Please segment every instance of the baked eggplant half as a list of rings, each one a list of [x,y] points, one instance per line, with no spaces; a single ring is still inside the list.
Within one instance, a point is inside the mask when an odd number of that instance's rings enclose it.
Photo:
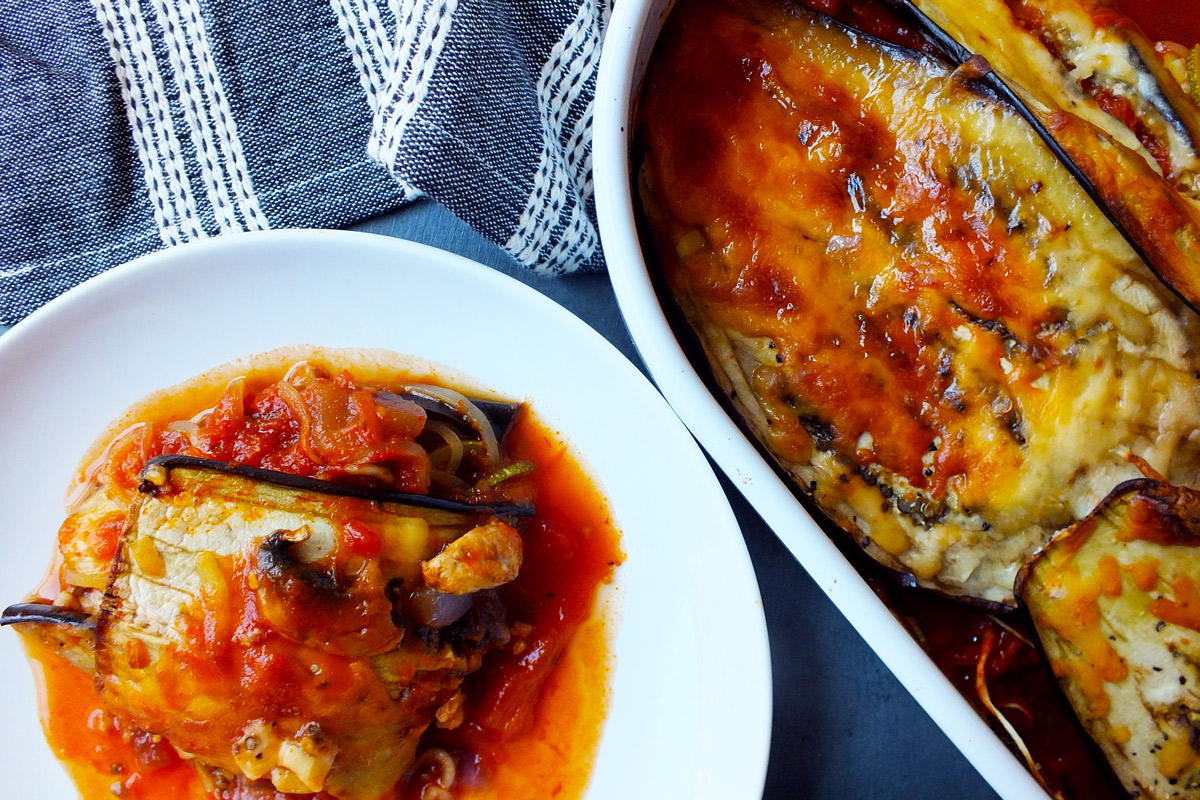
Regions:
[[[888,0],[914,14],[922,31],[939,45],[953,64],[983,57],[990,72],[984,77],[1042,133],[1097,203],[1125,233],[1150,266],[1192,307],[1200,310],[1200,111],[1194,102],[1196,87],[1186,92],[1176,75],[1187,74],[1178,55],[1160,58],[1151,43],[1127,18],[1095,0]]]
[[[1056,536],[1020,573],[1016,592],[1031,616],[1047,660],[1086,731],[1098,745],[1131,796],[1159,800],[1196,796],[1200,788],[1200,543],[1200,493],[1151,480],[1137,480],[1120,485],[1092,514]]]
[[[919,11],[928,21],[971,53],[980,55],[1009,82],[1039,108],[1069,112],[1091,124],[1139,156],[1194,202],[1200,195],[1200,112],[1170,67],[1136,26],[1109,6],[1094,0],[892,0],[893,4]]]
[[[1176,485],[1196,485],[1199,443],[1193,435],[1200,410],[1198,317],[1152,271],[1025,118],[978,81],[977,64],[958,71],[943,61],[873,39],[795,4],[752,0],[684,0],[671,13],[647,70],[636,124],[639,194],[665,284],[702,346],[720,393],[783,471],[875,559],[944,594],[1011,606],[1016,569],[1054,533],[1086,516],[1114,485],[1140,475],[1127,456],[1138,456]]]
[[[163,736],[217,788],[264,783],[283,793],[317,793],[342,800],[372,800],[386,796],[412,764],[421,735],[433,722],[452,728],[461,718],[461,685],[489,647],[509,641],[504,611],[493,590],[518,576],[523,546],[515,524],[532,510],[524,505],[478,506],[429,497],[333,483],[195,457],[171,455],[150,460],[122,533],[97,615],[29,603],[9,608],[4,619],[30,635],[61,642],[72,662],[85,667],[92,652],[98,684],[107,704],[141,729]],[[279,687],[268,705],[243,703],[246,680]]]

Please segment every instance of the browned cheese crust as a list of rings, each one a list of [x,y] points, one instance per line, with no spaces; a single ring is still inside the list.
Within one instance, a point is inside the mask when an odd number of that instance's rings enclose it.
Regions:
[[[1200,111],[1176,78],[1187,80],[1177,58],[1161,58],[1143,34],[1125,18],[1098,0],[916,0],[916,5],[954,39],[985,59],[1021,96],[1095,188],[1103,204],[1150,261],[1153,268],[1195,308],[1200,306]]]
[[[1023,120],[932,60],[852,34],[793,5],[750,1],[684,0],[671,15],[648,70],[638,113],[639,189],[657,256],[671,293],[698,335],[718,381],[751,431],[801,488],[875,559],[945,593],[1010,604],[1016,570],[1052,533],[1082,518],[1116,485],[1139,474],[1126,458],[1135,453],[1174,483],[1195,485],[1200,392],[1197,318],[1157,279]]]
[[[1056,537],[1020,574],[1016,590],[1031,614],[1047,658],[1083,726],[1101,748],[1131,796],[1159,800],[1199,796],[1200,790],[1200,748],[1196,735],[1200,715],[1200,493],[1142,479],[1122,486],[1092,514]]]

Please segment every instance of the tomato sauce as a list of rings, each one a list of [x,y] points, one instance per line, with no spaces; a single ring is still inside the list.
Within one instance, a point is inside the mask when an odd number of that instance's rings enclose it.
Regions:
[[[1013,612],[993,614],[918,590],[898,588],[886,578],[876,577],[872,585],[920,642],[933,661],[1004,742],[1012,741],[984,700],[985,696],[1016,732],[1032,757],[1031,770],[1054,796],[1068,800],[1117,800],[1124,795],[1082,731],[1034,643],[1037,636],[1025,615]],[[868,575],[879,573],[874,564],[859,567]]]
[[[422,757],[393,793],[396,800],[434,797],[483,800],[515,796],[578,798],[586,787],[606,711],[610,662],[608,621],[596,601],[624,556],[604,498],[559,436],[525,412],[518,415],[503,444],[510,461],[531,461],[537,468],[508,480],[507,493],[535,499],[536,512],[522,531],[525,555],[518,578],[502,587],[501,595],[517,644],[484,652],[483,666],[463,683],[463,723],[450,731],[431,726],[421,743]],[[43,722],[51,748],[64,761],[85,800],[114,797],[240,800],[280,800],[289,796],[267,789],[205,787],[198,773],[165,740],[123,721],[119,710],[108,709],[91,674],[72,665],[50,644],[27,636],[26,645],[46,692],[42,698]],[[178,396],[169,396],[140,411],[152,423],[105,451],[103,469],[122,474],[130,491],[145,458],[183,446],[164,422],[189,416],[213,402],[211,390],[197,390],[197,407],[180,406]],[[271,397],[255,396],[264,424],[252,432],[233,411],[219,417],[212,428],[226,432],[205,446],[238,452],[268,463],[288,461],[311,473],[300,452],[279,456],[296,437],[276,434],[288,425],[270,413]],[[203,651],[223,648],[205,620],[195,632],[200,644],[176,655],[191,665],[184,672],[200,680],[220,674],[221,652],[205,661]],[[255,670],[259,684],[244,684],[246,703],[269,703],[271,696],[287,693],[287,675],[279,673],[280,684],[260,680],[272,670]],[[216,616],[239,625],[258,625],[252,599],[231,592],[228,612]],[[112,557],[120,528],[101,524],[86,543],[96,555]],[[416,473],[397,468],[398,481],[427,480],[412,454],[391,446],[384,458],[402,466],[417,463]],[[380,546],[368,529],[346,539],[367,557]],[[349,437],[369,447],[383,447],[377,435]],[[42,588],[43,595],[58,591],[56,578]],[[59,538],[72,542],[73,528],[67,525]],[[271,661],[267,646],[260,655]]]
[[[1152,41],[1170,41],[1190,47],[1200,43],[1200,3],[1195,0],[1110,0],[1112,5],[1137,23]]]
[[[512,457],[532,461],[540,467],[529,475],[537,487],[538,513],[524,531],[525,559],[520,578],[501,592],[506,604],[521,619],[532,620],[533,631],[521,652],[505,653],[467,680],[469,706],[463,726],[453,731],[431,731],[430,742],[456,755],[469,781],[479,774],[491,778],[476,781],[469,797],[578,797],[587,782],[587,760],[572,757],[595,750],[604,706],[600,689],[606,682],[606,667],[591,676],[589,664],[604,664],[603,626],[589,621],[592,599],[575,587],[600,585],[622,559],[606,506],[578,463],[552,433],[526,417],[519,422],[507,444]],[[575,716],[590,720],[589,725],[570,724]],[[522,765],[521,769],[504,768],[505,763]]]
[[[900,428],[909,417],[899,398],[917,396],[915,407],[934,410],[947,391],[939,386],[936,358],[923,361],[916,326],[900,315],[881,321],[869,317],[882,303],[853,318],[857,330],[823,331],[831,291],[842,274],[810,272],[799,278],[763,266],[814,256],[799,243],[780,257],[762,215],[773,213],[770,204],[744,204],[743,181],[795,214],[780,214],[781,228],[803,230],[809,208],[819,208],[819,219],[839,221],[855,195],[844,174],[890,177],[886,149],[890,131],[871,125],[845,97],[839,81],[823,82],[821,69],[799,68],[785,74],[770,48],[794,46],[784,34],[762,46],[754,36],[745,48],[731,43],[740,29],[727,23],[713,2],[699,16],[716,20],[722,35],[694,34],[681,61],[696,66],[697,81],[678,65],[658,87],[653,69],[639,107],[644,116],[661,115],[644,172],[656,198],[654,213],[695,230],[720,254],[701,267],[702,254],[693,257],[696,278],[683,293],[718,327],[770,338],[781,365],[789,355],[783,341],[814,343],[796,374],[806,379],[839,357],[863,359],[878,368],[856,386],[831,380],[804,386],[802,403],[789,403],[791,385],[754,374],[754,391],[769,419],[772,450],[794,435],[798,408],[812,408],[812,398],[835,398],[815,415],[818,424],[806,431],[840,452],[851,451],[860,431],[871,433],[874,460],[918,486],[937,486],[938,474],[963,475],[963,465],[935,462],[929,472],[920,457],[932,443]],[[1029,752],[1028,766],[1055,798],[1113,800],[1124,795],[1060,693],[1054,676],[1038,652],[1035,633],[1025,614],[980,609],[903,586],[848,542],[846,533],[829,524],[826,528],[950,681],[1024,762],[1023,745]],[[1018,297],[1007,309],[987,306],[1005,302],[1021,284],[991,252],[978,253],[989,244],[986,234],[961,237],[948,257],[951,269],[984,268],[978,276],[958,274],[946,284],[971,287],[976,317],[1011,319],[1034,305]],[[935,53],[903,19],[873,0],[802,0],[805,4],[859,30],[895,43]],[[971,218],[971,209],[938,186],[939,198],[912,194],[908,224],[953,228]],[[810,175],[794,165],[790,147],[797,137],[808,148],[819,131],[846,131]],[[1133,120],[1129,102],[1097,88],[1092,92],[1108,113],[1132,125],[1154,157],[1166,164],[1166,152]],[[888,273],[901,275],[915,287],[933,279],[932,269],[905,256]],[[1029,341],[1055,321],[1046,306],[1044,318],[1027,316],[1011,340]],[[664,266],[697,251],[684,234],[660,250]],[[776,337],[785,317],[817,334]],[[714,106],[739,109],[733,116],[722,115],[716,132],[703,115]],[[989,439],[990,456],[998,472],[1012,468],[996,457],[1008,443]],[[892,220],[905,184],[892,179],[897,188],[885,195]],[[889,461],[888,443],[898,442],[914,462]],[[844,341],[859,342],[827,357],[819,348]],[[761,99],[768,108],[786,107],[787,115],[760,112],[753,104]],[[871,531],[872,542],[888,550],[878,526]],[[754,232],[749,246],[735,236],[746,227]],[[708,215],[708,199],[720,196],[719,211]],[[1141,5],[1130,0],[1130,14],[1142,22]],[[909,308],[917,319],[928,312],[914,300]],[[798,212],[787,200],[803,195],[805,208]],[[820,302],[806,304],[805,289],[813,289]],[[953,456],[952,447],[936,449],[939,458]],[[776,187],[764,176],[785,175]],[[878,376],[894,364],[896,375]],[[687,177],[672,185],[667,175]],[[807,453],[787,457],[803,462]],[[803,88],[790,93],[776,86]]]

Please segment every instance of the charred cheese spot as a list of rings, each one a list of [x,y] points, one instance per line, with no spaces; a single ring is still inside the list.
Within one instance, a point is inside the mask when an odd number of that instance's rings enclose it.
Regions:
[[[1200,493],[1142,479],[1119,488],[1083,521],[1060,534],[1023,570],[1016,588],[1030,612],[1047,657],[1084,727],[1105,753],[1128,790],[1150,798],[1174,798],[1179,790],[1200,785],[1200,753],[1194,733],[1200,723],[1200,699],[1195,685],[1200,673],[1200,650],[1195,633],[1200,625],[1200,593],[1193,578],[1200,566]]]
[[[1174,481],[1194,485],[1200,447],[1191,435],[1200,411],[1198,320],[1159,282],[1025,122],[930,61],[847,34],[835,26],[751,0],[731,3],[697,0],[674,11],[648,72],[638,119],[642,192],[668,287],[699,337],[725,396],[770,453],[842,528],[858,532],[871,556],[944,592],[1011,604],[1016,567],[1055,531],[1083,517],[1114,485],[1139,475],[1126,456],[1136,454]],[[845,473],[869,475],[865,484],[842,482]]]

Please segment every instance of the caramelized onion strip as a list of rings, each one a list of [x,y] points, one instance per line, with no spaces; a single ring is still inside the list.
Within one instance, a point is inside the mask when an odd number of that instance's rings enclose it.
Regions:
[[[988,711],[1003,728],[1025,760],[1031,772],[1043,787],[1049,790],[1039,771],[1038,766],[1023,740],[1009,721],[991,700],[986,677],[987,664],[996,641],[997,635],[993,629],[989,628],[982,633],[980,645],[980,653],[976,664],[974,684],[977,696]]]
[[[423,800],[448,800],[454,796],[449,791],[455,783],[457,775],[457,765],[453,755],[443,748],[433,747],[421,752],[412,768],[413,773],[429,779],[422,788],[419,797]]]
[[[435,484],[466,495],[470,494],[471,488],[465,481],[450,473],[439,470],[433,470],[430,474],[430,479],[431,483]]]
[[[325,461],[317,451],[313,442],[312,429],[312,419],[305,402],[296,387],[286,381],[281,381],[275,385],[281,399],[289,408],[297,418],[300,426],[299,439],[299,444],[305,455],[314,463],[320,465],[325,465]]]
[[[167,424],[164,430],[183,434],[192,440],[198,434],[200,429],[198,423],[192,420],[178,420]]]
[[[80,483],[71,491],[66,500],[67,513],[73,513],[86,497],[93,485],[98,474],[108,459],[112,450],[116,445],[135,433],[142,430],[146,427],[146,423],[138,422],[126,428],[113,437],[97,457],[85,469]]]
[[[443,448],[438,448],[430,453],[430,459],[433,460],[435,456],[445,451],[447,460],[442,467],[444,471],[452,475],[457,473],[464,453],[464,447],[461,439],[451,427],[434,419],[426,419],[425,430],[438,436],[444,440],[447,445]]]
[[[479,408],[466,396],[456,391],[442,387],[421,384],[404,387],[406,391],[438,400],[459,411],[473,428],[478,432],[485,447],[489,461],[493,465],[500,464],[499,444],[494,428]]]
[[[340,474],[371,478],[385,485],[391,485],[395,483],[395,477],[391,470],[377,464],[355,464],[338,468],[334,470]]]

